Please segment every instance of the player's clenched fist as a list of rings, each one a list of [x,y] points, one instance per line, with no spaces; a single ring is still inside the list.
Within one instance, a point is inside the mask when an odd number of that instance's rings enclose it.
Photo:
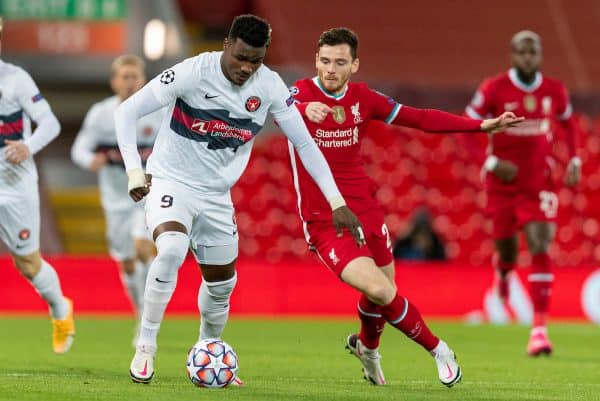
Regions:
[[[316,123],[320,123],[324,121],[328,113],[333,113],[333,110],[328,106],[320,102],[310,102],[306,107],[305,113],[307,117],[311,122]]]
[[[20,141],[5,140],[6,147],[5,152],[6,160],[12,164],[19,164],[28,158],[31,154],[27,145]]]
[[[518,172],[518,167],[513,163],[507,160],[499,160],[493,170],[494,175],[499,178],[502,182],[508,183],[512,182],[516,176]]]
[[[139,168],[138,168],[127,171],[128,177],[128,189],[130,197],[136,202],[140,201],[142,199],[149,193],[151,184],[152,176],[151,174],[145,174],[143,170]]]
[[[342,229],[345,228],[349,230],[353,236],[359,247],[366,243],[362,226],[360,222],[356,216],[348,207],[344,205],[334,209],[332,213],[333,217],[333,223],[337,231],[338,237],[342,237]]]

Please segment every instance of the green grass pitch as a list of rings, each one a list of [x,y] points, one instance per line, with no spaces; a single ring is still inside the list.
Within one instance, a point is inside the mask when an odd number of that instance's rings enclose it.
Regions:
[[[359,362],[343,348],[343,337],[357,328],[357,323],[351,320],[231,319],[223,338],[234,346],[240,359],[240,377],[247,383],[243,388],[201,389],[192,386],[185,374],[186,351],[196,340],[198,324],[195,319],[167,318],[160,333],[155,378],[150,385],[133,384],[127,375],[133,351],[131,341],[133,322],[127,319],[86,317],[77,319],[77,337],[72,349],[67,355],[54,355],[50,348],[50,323],[43,317],[0,317],[0,400],[46,400],[50,401],[87,400],[238,400],[358,400],[600,400],[600,330],[597,326],[577,324],[555,324],[550,326],[550,333],[556,349],[553,356],[533,359],[524,355],[528,329],[520,326],[466,326],[460,323],[434,322],[431,326],[457,353],[464,375],[462,383],[449,390],[439,383],[432,357],[391,327],[387,327],[382,340],[382,362],[388,385],[384,387],[374,387],[362,379]]]

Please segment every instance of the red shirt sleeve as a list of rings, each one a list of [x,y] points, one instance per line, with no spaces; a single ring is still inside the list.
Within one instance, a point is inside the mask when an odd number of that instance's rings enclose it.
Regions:
[[[390,124],[396,116],[400,106],[393,98],[382,93],[366,87],[367,93],[367,97],[370,104],[371,116],[372,119],[383,121]]]
[[[573,116],[573,112],[567,88],[560,82],[558,90],[556,113],[557,113],[557,118],[563,130],[564,130],[565,140],[569,153],[570,158],[576,156],[577,142],[577,125],[574,117]]]
[[[434,109],[420,109],[402,105],[399,110],[392,124],[405,126],[419,129],[426,132],[462,132],[481,131],[481,125],[482,121],[469,118]]]

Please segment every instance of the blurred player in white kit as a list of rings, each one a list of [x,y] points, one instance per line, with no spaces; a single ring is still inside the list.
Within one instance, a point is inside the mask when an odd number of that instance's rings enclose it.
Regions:
[[[48,303],[53,326],[52,342],[54,353],[66,353],[73,343],[75,332],[73,317],[73,302],[63,295],[59,278],[54,268],[42,258],[39,250],[40,228],[40,212],[37,170],[32,157],[60,134],[60,124],[29,74],[18,66],[0,60],[0,239],[7,245],[15,265],[22,275],[29,280],[41,297]],[[38,125],[32,134],[31,127],[31,119]],[[0,47],[3,22],[0,17]]]
[[[137,314],[140,318],[143,306],[143,296],[148,267],[156,255],[156,251],[146,226],[143,203],[136,203],[129,197],[127,189],[127,176],[118,146],[114,122],[114,113],[117,107],[145,84],[145,62],[135,55],[122,55],[115,59],[112,65],[110,83],[114,95],[94,104],[88,112],[71,150],[71,158],[81,168],[98,173],[101,202],[105,214],[110,255],[119,264],[122,281]],[[137,123],[136,131],[138,150],[144,163],[150,154],[164,115],[162,109],[141,118]]]

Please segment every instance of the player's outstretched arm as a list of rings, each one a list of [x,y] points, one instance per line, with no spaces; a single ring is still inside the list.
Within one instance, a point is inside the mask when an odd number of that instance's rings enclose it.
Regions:
[[[294,146],[305,168],[319,187],[331,206],[333,218],[333,223],[337,230],[338,236],[342,236],[342,229],[345,228],[351,232],[358,245],[361,246],[365,244],[364,236],[360,221],[346,205],[345,201],[338,189],[326,160],[312,139],[298,111],[294,108],[290,108],[285,114],[285,118],[278,118],[277,122],[286,136]]]
[[[137,134],[136,125],[138,119],[159,109],[163,106],[157,99],[149,85],[146,85],[140,90],[121,104],[115,112],[115,125],[118,144],[120,149],[128,176],[128,190],[130,195],[135,202],[139,201],[149,192],[151,183],[151,177],[144,173],[140,156],[137,149]]]
[[[482,120],[473,119],[434,109],[420,109],[402,105],[392,124],[405,126],[415,128],[427,132],[439,133],[466,132],[478,132],[482,131],[492,133],[503,131],[522,122],[525,118],[516,116],[511,112],[506,112],[497,118]]]

